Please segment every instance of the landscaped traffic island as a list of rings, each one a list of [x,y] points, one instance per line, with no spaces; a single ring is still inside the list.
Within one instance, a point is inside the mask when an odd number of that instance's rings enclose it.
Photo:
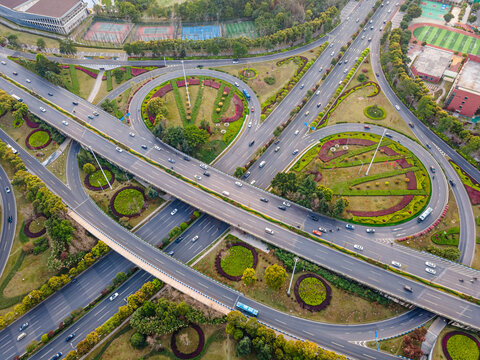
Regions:
[[[40,129],[35,129],[37,130],[34,130],[27,136],[26,141],[26,145],[29,149],[34,150],[38,150],[46,147],[50,144],[52,140],[49,131]]]
[[[385,118],[386,116],[386,111],[382,108],[376,105],[372,105],[365,108],[364,111],[365,116],[373,120],[380,120]]]
[[[478,339],[472,335],[462,331],[452,331],[444,335],[442,339],[442,349],[445,356],[448,360],[480,360],[480,343]]]
[[[143,101],[141,108],[142,117],[146,125],[157,136],[167,143],[186,153],[194,156],[207,163],[211,162],[236,136],[239,132],[249,108],[247,100],[237,87],[218,79],[201,76],[187,77],[186,83],[184,78],[174,79],[161,84],[152,89]]]
[[[47,219],[44,214],[39,214],[30,219],[26,222],[23,230],[26,236],[30,238],[36,238],[45,234],[46,232],[45,222]]]
[[[425,167],[413,153],[402,145],[387,137],[383,138],[368,174],[366,172],[377,148],[380,136],[369,133],[352,132],[331,135],[323,139],[303,155],[291,169],[301,183],[307,176],[314,180],[317,186],[331,189],[333,196],[333,201],[338,198],[345,198],[346,210],[333,215],[358,223],[378,225],[388,225],[404,222],[414,217],[425,208],[430,197],[431,191],[431,184],[429,175]],[[320,211],[314,207],[319,205],[312,201],[311,207],[315,210]]]
[[[109,187],[109,182],[111,186],[114,183],[115,179],[113,172],[110,169],[103,167],[102,170],[98,168],[91,174],[85,176],[84,183],[86,187],[90,190],[95,191],[100,191],[105,189]],[[108,183],[107,181],[108,178]]]
[[[204,333],[199,325],[195,324],[190,324],[189,326],[174,332],[171,337],[171,348],[176,357],[182,359],[192,359],[200,354],[205,344],[205,337]]]
[[[145,198],[144,194],[143,189],[138,187],[132,186],[127,186],[117,191],[113,196],[110,201],[110,208],[113,214],[118,217],[131,217],[138,216],[141,212],[144,206],[145,202]]]
[[[313,274],[302,274],[297,280],[295,284],[294,291],[295,297],[302,307],[311,311],[320,311],[330,304],[331,296],[331,288],[320,276]]]
[[[217,255],[215,264],[218,273],[222,276],[233,281],[240,281],[244,270],[248,268],[256,268],[258,261],[258,255],[254,247],[248,244],[240,242],[229,244],[226,248],[219,251]]]

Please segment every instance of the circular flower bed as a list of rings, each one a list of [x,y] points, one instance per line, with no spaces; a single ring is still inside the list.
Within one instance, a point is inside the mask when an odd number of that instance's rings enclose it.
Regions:
[[[26,236],[30,238],[35,238],[44,235],[46,232],[46,228],[44,224],[44,223],[46,219],[45,215],[41,214],[38,215],[30,219],[25,223],[24,230],[23,230]]]
[[[371,119],[376,120],[381,120],[385,118],[386,116],[386,111],[382,108],[376,105],[371,105],[373,106],[369,106],[364,109],[364,115]]]
[[[95,191],[100,191],[108,188],[108,184],[102,172],[99,168],[95,168],[97,169],[91,174],[85,177],[84,182],[85,186],[90,190]],[[115,180],[115,176],[111,170],[103,166],[103,171],[109,180],[110,184],[113,184]]]
[[[240,72],[240,76],[247,79],[253,79],[257,77],[258,73],[255,69],[251,68],[245,68],[247,69],[242,69]]]
[[[49,131],[40,129],[35,129],[37,130],[34,130],[27,136],[26,141],[26,145],[29,149],[34,150],[38,150],[44,148],[50,144],[52,140]]]
[[[205,337],[203,332],[201,328],[196,324],[190,324],[189,328],[193,328],[197,332],[198,336],[198,345],[196,349],[192,352],[188,353],[184,353],[180,351],[177,342],[177,335],[184,329],[180,329],[174,332],[171,337],[171,349],[175,356],[181,359],[190,359],[195,357],[199,355],[203,349],[205,342]]]
[[[480,342],[473,336],[465,332],[461,331],[453,331],[446,334],[442,339],[442,349],[445,356],[448,360],[480,360]]]
[[[143,189],[138,187],[132,186],[127,186],[117,191],[113,196],[110,201],[110,208],[113,214],[118,217],[134,217],[139,215],[143,209],[145,202],[145,197]]]
[[[256,268],[258,261],[258,255],[255,249],[251,245],[240,242],[229,244],[226,249],[219,251],[216,257],[215,265],[218,273],[222,276],[230,280],[235,281],[241,280],[243,272],[246,268]]]
[[[311,311],[320,311],[330,304],[331,296],[331,288],[321,277],[315,274],[302,274],[297,280],[294,287],[294,292],[297,302],[304,308]]]

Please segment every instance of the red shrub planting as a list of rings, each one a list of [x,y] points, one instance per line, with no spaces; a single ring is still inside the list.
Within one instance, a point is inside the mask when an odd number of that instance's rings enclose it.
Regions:
[[[162,97],[167,93],[173,90],[172,84],[170,83],[167,84],[159,89],[158,91],[153,94],[151,98],[158,97]]]
[[[40,125],[40,124],[31,120],[28,115],[27,115],[23,117],[23,118],[26,123],[28,127],[35,129],[39,127]]]
[[[224,93],[228,95],[230,91],[230,88],[228,87],[224,87]]]
[[[394,150],[387,146],[383,146],[378,149],[381,151],[383,150],[383,153],[388,156],[394,156],[399,154]]]
[[[134,75],[134,77],[142,74],[147,72],[147,70],[142,68],[139,68],[131,67],[131,73],[133,77]]]
[[[185,85],[185,81],[183,80],[178,81],[176,83],[178,88],[179,87],[184,87]]]
[[[327,154],[332,146],[333,147],[338,144],[339,145],[352,145],[369,146],[375,144],[375,142],[371,140],[354,138],[340,138],[336,139],[330,140],[324,143],[318,154],[318,158],[320,158],[323,162],[327,162],[333,159],[342,155],[346,154],[348,152],[345,150],[339,150],[331,155]]]
[[[405,175],[409,180],[407,187],[408,190],[416,190],[417,188],[417,182],[416,177],[414,172],[410,171],[405,174]]]
[[[218,90],[219,89],[221,84],[217,82],[216,82],[213,80],[204,80],[204,85],[207,86],[214,88]]]
[[[200,79],[194,78],[188,78],[187,81],[188,85],[199,85],[200,83]]]
[[[388,215],[400,210],[407,206],[412,200],[414,196],[415,195],[404,195],[401,201],[396,205],[390,208],[385,209],[376,211],[362,211],[348,210],[352,215],[360,217],[372,217]]]
[[[244,108],[243,101],[239,98],[237,94],[234,94],[232,99],[235,105],[235,110],[236,110],[234,115],[230,117],[226,118],[222,118],[221,121],[226,122],[233,122],[237,120],[242,116]]]
[[[34,217],[30,219],[26,222],[23,230],[25,235],[30,238],[35,238],[44,235],[46,232],[46,227],[35,233],[34,234],[31,230],[30,232],[30,224],[35,220],[42,217],[46,219],[46,216],[42,214],[39,214]]]
[[[396,162],[402,169],[404,168],[408,168],[413,166],[409,163],[407,161],[405,158],[401,158],[401,159],[396,160]]]
[[[98,74],[88,69],[84,68],[80,66],[75,66],[75,69],[79,70],[85,73],[95,79],[96,79]]]
[[[464,185],[465,187],[469,197],[472,204],[472,205],[476,205],[480,204],[480,191],[477,190],[472,187],[465,184]]]

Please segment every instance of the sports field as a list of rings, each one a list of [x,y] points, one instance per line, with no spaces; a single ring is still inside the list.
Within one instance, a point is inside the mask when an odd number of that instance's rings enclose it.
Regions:
[[[134,32],[134,36],[136,37],[136,40],[141,40],[145,41],[156,40],[173,39],[174,30],[172,26],[152,25],[141,25],[137,26]]]
[[[187,40],[185,39],[196,40],[204,40],[221,36],[220,26],[216,25],[201,25],[197,26],[182,26],[182,39]]]
[[[98,21],[91,24],[89,28],[86,32],[83,38],[90,41],[95,41],[105,43],[105,42],[121,44],[125,41],[125,39],[134,25],[126,23],[104,22]]]
[[[480,55],[480,40],[472,36],[466,35],[445,29],[433,26],[422,26],[414,29],[413,34],[416,39],[420,42],[425,42],[428,44],[434,45],[449,50],[476,55]]]
[[[448,13],[450,9],[450,5],[429,1],[422,1],[420,6],[422,9],[422,17],[430,18],[438,20],[443,20],[443,16],[447,13]]]
[[[241,22],[230,23],[226,23],[222,25],[224,29],[224,36],[230,38],[243,37],[252,38],[256,38],[257,35],[253,21],[239,21]]]

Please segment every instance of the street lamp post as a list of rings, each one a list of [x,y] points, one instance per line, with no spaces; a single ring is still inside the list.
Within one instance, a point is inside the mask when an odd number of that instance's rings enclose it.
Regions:
[[[188,103],[188,107],[190,107],[190,99],[189,94],[187,81],[186,76],[184,65],[184,61],[182,60],[181,59],[182,66],[184,77],[185,84],[186,88],[187,99]]]
[[[375,152],[369,165],[365,174],[367,176],[372,165],[377,152],[380,145],[382,141],[387,129],[384,129],[383,133],[382,134],[381,138],[377,145]]]
[[[290,296],[290,293],[293,280],[295,271],[296,265],[299,260],[299,258],[297,257],[295,257],[294,260],[295,261],[293,270],[289,286],[287,293],[288,296]]]
[[[113,189],[108,179],[105,174],[103,169],[100,164],[97,158],[96,157],[96,156],[91,147],[89,147],[89,149],[94,157],[103,175],[109,186],[111,190]]]

